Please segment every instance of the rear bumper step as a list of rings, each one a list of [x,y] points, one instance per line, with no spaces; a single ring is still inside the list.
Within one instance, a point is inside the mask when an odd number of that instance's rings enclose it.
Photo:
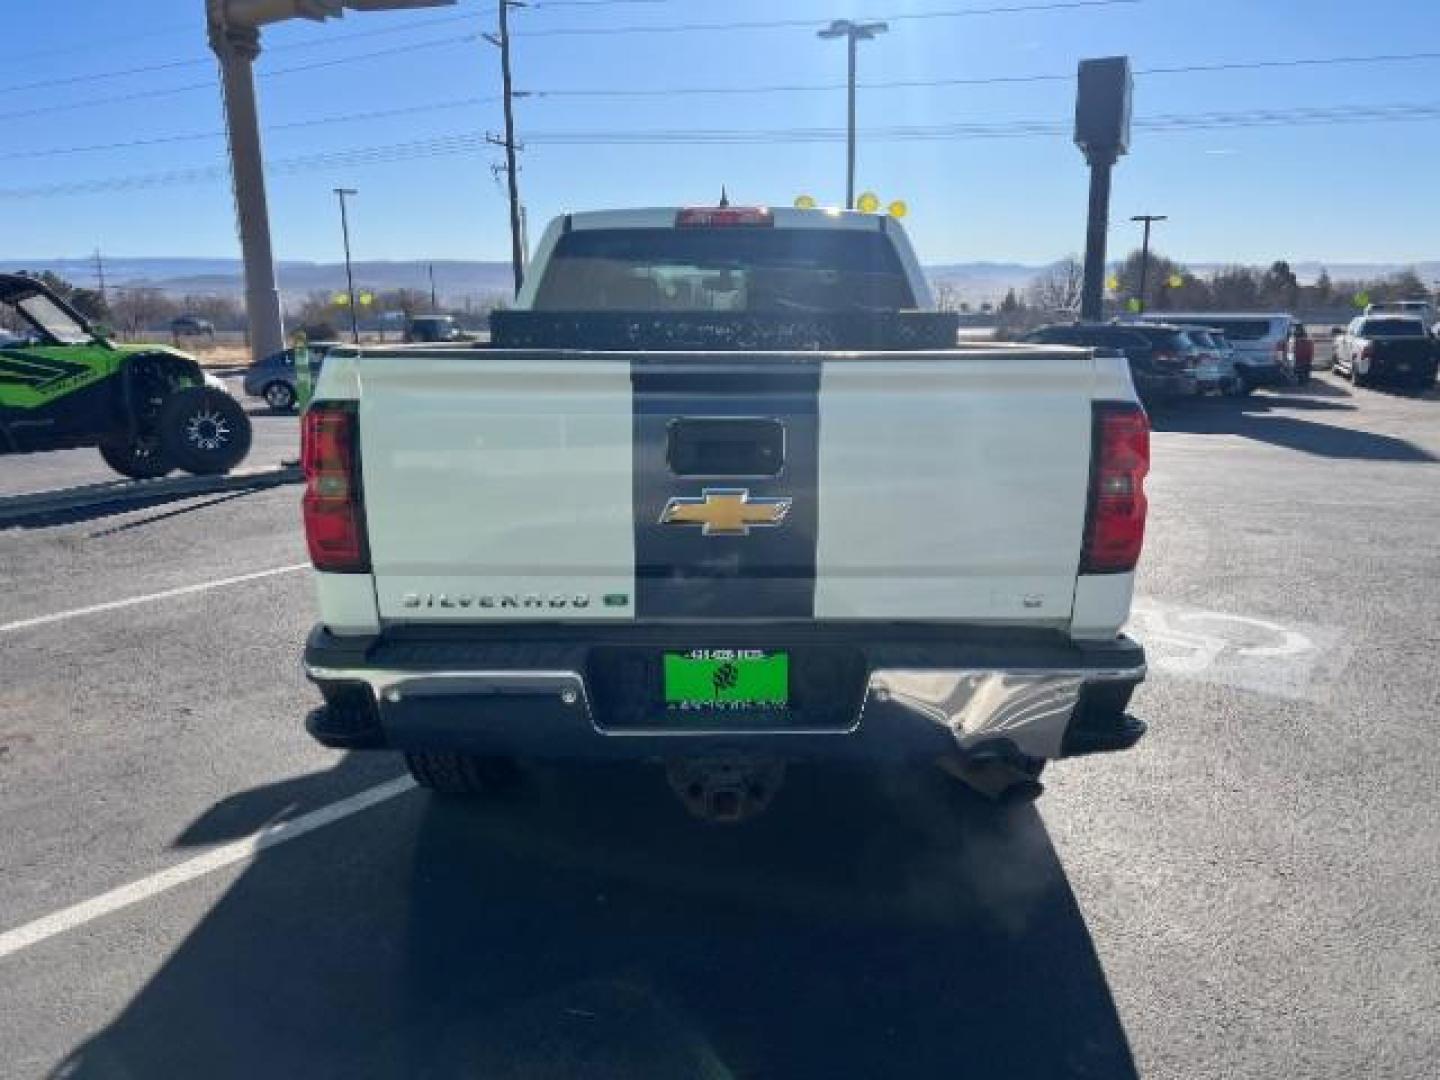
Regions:
[[[854,681],[840,678],[822,708],[786,719],[667,716],[640,725],[627,722],[635,701],[615,696],[607,651],[561,633],[550,639],[526,632],[521,640],[449,635],[432,639],[340,639],[317,627],[307,645],[304,669],[326,700],[306,721],[311,736],[334,748],[448,749],[543,758],[647,758],[747,750],[791,758],[912,759],[995,751],[1038,761],[1129,748],[1144,734],[1145,725],[1126,714],[1132,690],[1145,678],[1144,651],[1128,639],[1089,649],[1056,638],[1019,635],[1000,642],[944,627],[877,640],[884,629],[856,627],[853,634],[832,628],[797,641],[778,630],[727,633],[732,644],[816,650],[832,648],[859,659]],[[670,630],[662,647],[687,648],[699,639],[683,630]],[[654,651],[649,641],[632,646],[638,651]]]

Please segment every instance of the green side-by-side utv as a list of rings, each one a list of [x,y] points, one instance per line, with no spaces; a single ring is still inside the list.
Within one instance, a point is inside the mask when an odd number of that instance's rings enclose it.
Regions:
[[[248,454],[252,433],[248,416],[219,379],[203,371],[193,358],[162,345],[118,345],[105,339],[67,302],[39,281],[26,275],[0,274],[0,310],[11,316],[5,323],[19,327],[21,335],[0,346],[0,455],[93,446],[113,469],[127,477],[142,479],[160,477],[178,468],[198,476],[231,471]]]

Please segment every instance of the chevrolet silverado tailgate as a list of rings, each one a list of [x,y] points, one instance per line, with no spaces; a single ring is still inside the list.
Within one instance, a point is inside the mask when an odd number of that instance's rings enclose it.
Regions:
[[[1085,523],[1096,362],[1078,351],[995,348],[906,353],[588,353],[553,350],[458,350],[445,353],[367,353],[358,361],[362,476],[379,613],[389,622],[453,623],[513,620],[913,619],[1062,625],[1070,616]]]

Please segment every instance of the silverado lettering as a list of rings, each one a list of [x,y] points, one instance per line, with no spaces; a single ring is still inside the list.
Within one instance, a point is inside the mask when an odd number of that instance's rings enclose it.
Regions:
[[[401,599],[401,606],[408,609],[437,608],[447,609],[476,607],[485,609],[502,608],[570,608],[581,609],[586,608],[591,604],[590,596],[583,594],[568,595],[554,594],[543,596],[532,594],[521,596],[513,594],[429,593],[406,593]]]

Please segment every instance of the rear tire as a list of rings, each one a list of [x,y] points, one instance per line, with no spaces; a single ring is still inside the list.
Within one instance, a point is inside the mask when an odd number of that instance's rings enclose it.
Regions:
[[[481,756],[452,751],[412,751],[404,753],[405,761],[411,776],[419,786],[443,795],[474,796],[493,793],[513,787],[518,777],[518,769],[513,759],[501,756]]]
[[[180,468],[195,475],[215,475],[228,472],[243,460],[250,449],[252,434],[250,421],[240,404],[224,392],[206,387],[192,387],[179,391],[161,405],[158,420],[161,446],[167,458]]]
[[[128,478],[137,480],[154,479],[168,475],[175,467],[163,453],[156,438],[152,437],[137,436],[129,439],[108,441],[100,444],[98,448],[101,457],[110,468]]]

